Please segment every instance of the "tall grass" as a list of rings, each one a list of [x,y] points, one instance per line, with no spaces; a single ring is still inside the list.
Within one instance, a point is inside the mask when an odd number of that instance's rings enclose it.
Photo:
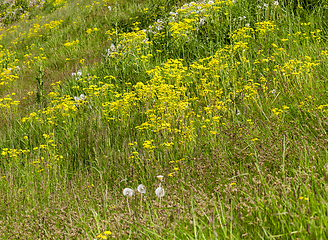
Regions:
[[[178,1],[56,1],[27,5],[17,18],[7,17],[1,29],[0,94],[1,133],[0,144],[0,237],[6,239],[140,239],[323,239],[327,238],[327,134],[327,29],[326,20],[328,5],[323,1],[312,2],[288,1],[251,1],[247,0],[194,2]],[[155,190],[159,187],[164,187],[165,196],[156,197]],[[122,192],[126,187],[134,190],[132,198]],[[146,185],[146,194],[136,191],[139,184]],[[0,5],[10,15],[14,5]]]

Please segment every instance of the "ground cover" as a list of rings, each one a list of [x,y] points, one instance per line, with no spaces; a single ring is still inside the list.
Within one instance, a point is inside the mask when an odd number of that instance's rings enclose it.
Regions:
[[[327,86],[328,34],[327,26],[328,4],[324,1],[259,1],[239,0],[194,2],[180,1],[55,1],[8,1],[2,4],[0,91],[1,136],[0,145],[0,237],[6,239],[141,239],[327,239],[327,209],[328,173],[327,156],[328,104]]]

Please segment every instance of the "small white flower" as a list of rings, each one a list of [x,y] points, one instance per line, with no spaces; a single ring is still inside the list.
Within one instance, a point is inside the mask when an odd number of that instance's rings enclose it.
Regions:
[[[162,175],[158,175],[157,177],[161,182],[163,180],[164,176]]]
[[[204,25],[206,22],[206,18],[200,18],[200,22],[198,22],[202,25]]]
[[[155,191],[156,196],[161,198],[162,197],[166,194],[165,193],[164,188],[160,187],[158,187]]]
[[[279,5],[279,2],[278,1],[274,1],[274,5],[277,6]]]
[[[76,96],[74,96],[74,100],[77,102],[80,101],[80,98]]]
[[[264,6],[266,8],[268,8],[269,5],[265,3]]]
[[[213,5],[214,3],[214,1],[210,0],[208,3],[208,4]]]
[[[133,195],[133,191],[134,193],[133,189],[129,188],[125,188],[123,191],[123,195],[128,197],[132,197]]]
[[[236,113],[236,115],[240,115],[240,112],[237,108]]]
[[[248,23],[244,25],[247,27],[249,27],[251,25]]]
[[[72,73],[72,76],[76,76],[76,73]]]
[[[109,11],[113,11],[112,10],[111,6],[108,6]]]
[[[272,91],[272,94],[275,94],[276,90],[274,88]]]
[[[142,184],[140,184],[137,189],[139,192],[143,194],[146,193],[146,189],[144,185]]]
[[[83,94],[80,95],[80,100],[83,101],[85,101],[85,95]]]
[[[77,73],[77,76],[81,76],[82,74],[81,70],[80,72],[79,70]]]
[[[262,8],[259,4],[257,7],[257,8],[261,9]]]
[[[112,52],[116,52],[116,48],[114,44],[111,44],[110,49]]]

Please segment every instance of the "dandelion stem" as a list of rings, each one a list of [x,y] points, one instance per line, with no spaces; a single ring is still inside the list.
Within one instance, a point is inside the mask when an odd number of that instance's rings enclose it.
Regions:
[[[132,216],[131,212],[131,209],[130,209],[128,197],[127,198],[127,204],[130,216],[131,214]]]

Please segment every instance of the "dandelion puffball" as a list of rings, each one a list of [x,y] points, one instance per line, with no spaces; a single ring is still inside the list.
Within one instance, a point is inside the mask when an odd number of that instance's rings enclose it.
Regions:
[[[123,191],[123,195],[128,197],[132,197],[133,195],[133,191],[134,193],[133,189],[129,188],[125,188]]]
[[[140,184],[137,189],[139,192],[143,194],[146,193],[146,189],[144,185],[142,184]]]
[[[155,191],[156,196],[161,198],[162,197],[166,194],[165,193],[164,188],[160,187],[158,187]]]

